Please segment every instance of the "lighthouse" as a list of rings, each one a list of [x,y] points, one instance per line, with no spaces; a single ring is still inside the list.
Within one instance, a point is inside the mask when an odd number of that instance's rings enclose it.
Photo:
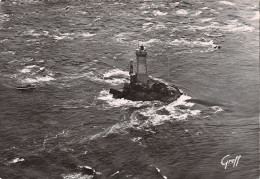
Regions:
[[[136,49],[137,68],[136,79],[137,82],[143,83],[147,83],[148,78],[147,73],[147,63],[146,59],[147,55],[147,52],[143,45],[141,45],[139,49]]]
[[[158,80],[152,78],[147,75],[147,63],[146,59],[147,55],[147,51],[142,44],[136,51],[137,66],[137,70],[135,73],[134,68],[133,60],[131,58],[130,63],[130,67],[129,71],[130,79],[130,83],[125,83],[123,88],[122,90],[118,90],[111,88],[109,92],[109,93],[113,94],[113,98],[119,99],[122,98],[134,101],[152,101],[157,100],[168,103],[172,102],[178,99],[182,94],[182,92],[174,85],[170,86]]]

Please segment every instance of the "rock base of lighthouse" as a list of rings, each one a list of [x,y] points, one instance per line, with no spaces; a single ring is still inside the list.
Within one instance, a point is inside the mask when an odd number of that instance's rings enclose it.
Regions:
[[[122,98],[134,101],[152,101],[156,100],[161,101],[166,103],[170,103],[178,99],[182,94],[182,92],[174,85],[166,85],[166,84],[148,77],[147,82],[148,83],[143,83],[137,82],[134,80],[135,76],[134,76],[132,77],[131,78],[131,82],[125,84],[122,90],[110,89],[110,93],[113,94],[114,99],[115,98]]]

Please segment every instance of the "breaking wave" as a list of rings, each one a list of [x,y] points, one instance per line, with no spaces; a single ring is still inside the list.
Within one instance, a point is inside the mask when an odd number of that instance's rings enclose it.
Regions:
[[[127,131],[124,129],[134,128],[140,130],[146,130],[154,126],[161,125],[167,122],[172,122],[182,120],[186,120],[190,118],[197,117],[201,114],[201,110],[192,109],[195,103],[189,102],[188,101],[192,97],[185,95],[183,95],[173,102],[165,105],[164,103],[157,101],[145,101],[147,102],[139,101],[132,101],[124,99],[114,99],[111,94],[110,95],[108,91],[104,90],[100,92],[100,96],[96,99],[104,101],[109,105],[105,106],[109,108],[118,107],[132,107],[137,108],[132,112],[127,120],[117,123],[113,125],[101,132],[97,134],[88,137],[83,140],[92,140],[101,137],[105,137],[109,134],[114,133],[124,133]],[[134,139],[133,138],[134,142],[138,142],[139,139]]]
[[[229,1],[220,1],[219,3],[227,5],[234,6],[236,4]]]
[[[105,77],[103,78],[116,77],[128,77],[129,75],[127,71],[125,71],[118,69],[113,69],[111,70],[110,70],[103,75]]]

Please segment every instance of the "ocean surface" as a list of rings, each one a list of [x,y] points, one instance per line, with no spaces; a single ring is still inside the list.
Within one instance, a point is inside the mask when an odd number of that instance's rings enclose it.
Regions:
[[[259,173],[259,2],[255,0],[180,0],[147,1],[133,0],[82,1],[48,0],[1,0],[0,5],[0,159],[0,179],[63,179],[88,179],[92,178],[113,179],[259,179]],[[128,74],[130,58],[135,60],[135,49],[142,44],[146,46],[148,54],[147,61],[149,75],[166,83],[176,85],[185,93],[176,101],[167,105],[157,101],[149,102],[134,102],[123,99],[113,99],[109,92],[109,88],[119,88],[130,79]],[[18,85],[36,84],[36,89],[25,91],[17,90]],[[82,167],[92,167],[96,172],[95,176],[82,172]]]

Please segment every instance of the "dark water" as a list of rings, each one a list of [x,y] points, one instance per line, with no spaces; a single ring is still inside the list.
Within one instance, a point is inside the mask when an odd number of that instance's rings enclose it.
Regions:
[[[208,1],[194,0],[186,1],[63,1],[22,1],[0,1],[1,56],[0,67],[0,179],[17,178],[94,178],[79,171],[79,166],[89,166],[95,169],[97,173],[96,178],[169,179],[206,179],[211,178],[232,179],[240,178],[255,179],[259,177],[259,68],[259,5],[256,0]],[[114,100],[108,93],[109,88],[119,86],[128,80],[128,67],[130,59],[135,59],[135,50],[138,44],[144,44],[148,51],[148,71],[151,76],[180,87],[185,94],[177,101],[168,105],[157,102],[133,102],[125,100]],[[229,155],[225,160],[241,156],[236,167],[231,163],[225,168],[221,163],[222,158]],[[20,91],[15,88],[24,84],[34,84],[38,88],[33,91]]]

